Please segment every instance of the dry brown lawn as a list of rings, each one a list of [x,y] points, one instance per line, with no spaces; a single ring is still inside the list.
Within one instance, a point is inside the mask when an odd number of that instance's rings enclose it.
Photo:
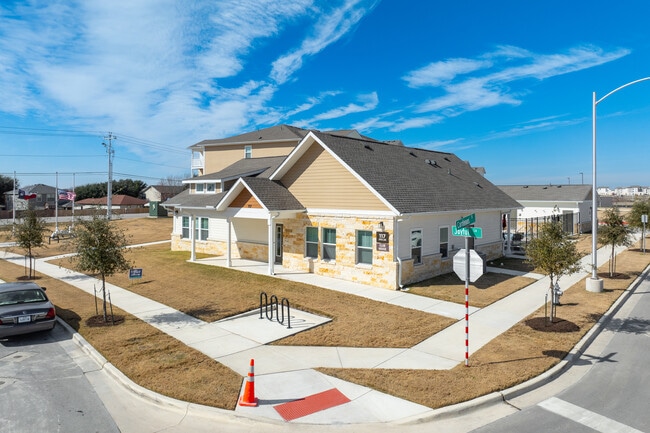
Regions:
[[[534,279],[489,272],[482,276],[475,282],[469,284],[469,304],[474,307],[483,308],[498,300],[503,298],[534,282]],[[425,296],[457,303],[461,304],[465,304],[465,282],[461,280],[453,273],[443,275],[409,286],[410,292],[414,294]]]
[[[211,322],[259,308],[260,293],[265,292],[268,296],[275,295],[280,299],[287,298],[293,308],[332,318],[331,322],[284,339],[275,344],[296,345],[370,347],[411,347],[451,324],[454,320],[446,318],[370,300],[309,285],[281,280],[268,276],[252,274],[232,269],[188,262],[189,252],[171,252],[167,244],[132,249],[127,257],[143,270],[143,279],[130,282],[126,274],[111,276],[108,281],[205,321]],[[68,267],[73,267],[68,258],[52,262]],[[399,334],[393,331],[400,328]]]
[[[318,369],[324,373],[363,385],[433,408],[441,407],[465,401],[496,391],[505,389],[535,377],[557,364],[593,326],[615,301],[650,263],[650,254],[641,254],[638,249],[630,249],[619,256],[617,268],[618,278],[608,279],[607,263],[599,269],[599,276],[604,279],[604,292],[599,294],[586,292],[584,279],[567,290],[561,298],[562,305],[558,307],[556,323],[548,324],[543,307],[470,356],[468,368],[462,364],[448,371],[341,369]]]
[[[143,268],[143,280],[129,281],[127,274],[110,277],[111,282],[206,321],[213,321],[259,307],[259,291],[289,299],[292,307],[330,317],[332,322],[280,341],[274,344],[379,347],[410,347],[449,325],[452,320],[311,286],[219,267],[188,263],[188,252],[171,252],[167,244],[131,249],[127,257],[138,267]],[[434,408],[463,401],[520,383],[549,369],[563,358],[650,261],[650,255],[632,249],[619,255],[617,270],[621,278],[605,279],[605,292],[600,294],[586,292],[583,281],[565,292],[558,310],[558,323],[545,327],[543,308],[470,356],[470,368],[461,365],[449,371],[321,369],[323,372]],[[48,293],[58,307],[59,314],[119,369],[138,384],[174,398],[229,409],[234,409],[242,378],[220,364],[122,311],[114,312],[127,318],[122,324],[111,327],[89,327],[85,322],[96,313],[93,297],[60,281],[40,275],[39,283],[48,288]],[[470,305],[487,305],[530,283],[530,279],[487,273],[470,290]],[[167,239],[171,230],[171,219],[143,219],[115,221],[131,233],[133,244]],[[411,288],[413,292],[464,303],[464,284],[454,275],[455,281],[441,277]],[[7,280],[19,279],[24,273],[23,268],[0,260],[0,278]],[[50,247],[41,252],[45,257],[60,254]],[[61,266],[73,267],[69,259],[59,259]],[[528,266],[519,261],[511,266]]]

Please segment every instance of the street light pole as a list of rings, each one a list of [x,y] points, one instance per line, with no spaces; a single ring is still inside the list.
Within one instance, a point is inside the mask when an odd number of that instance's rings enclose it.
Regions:
[[[592,292],[603,292],[603,280],[598,278],[597,271],[597,212],[598,208],[597,197],[596,151],[596,109],[598,104],[613,94],[624,88],[640,82],[650,80],[650,77],[645,77],[625,84],[611,91],[601,98],[597,100],[596,92],[593,92],[592,99],[592,163],[593,167],[592,174],[592,264],[592,276],[586,280],[586,290]]]

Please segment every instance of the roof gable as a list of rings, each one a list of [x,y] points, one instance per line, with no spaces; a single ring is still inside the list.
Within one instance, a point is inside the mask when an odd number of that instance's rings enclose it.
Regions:
[[[262,208],[268,211],[295,210],[300,211],[304,210],[304,206],[284,187],[279,183],[263,178],[248,177],[238,179],[234,186],[226,193],[216,207],[216,211],[223,211],[230,207],[240,207],[243,202],[242,197],[246,197],[246,203],[252,204],[253,200]]]

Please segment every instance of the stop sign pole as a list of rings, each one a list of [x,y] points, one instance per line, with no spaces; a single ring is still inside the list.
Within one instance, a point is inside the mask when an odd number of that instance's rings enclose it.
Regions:
[[[469,356],[469,291],[470,269],[469,237],[465,237],[465,310],[466,308],[465,318],[465,367],[469,366],[468,360]]]
[[[455,230],[452,230],[453,234],[460,235],[464,235],[465,239],[465,307],[466,311],[465,316],[465,366],[469,366],[469,293],[470,271],[470,260],[469,237],[473,235],[473,231],[465,229],[461,233],[461,230],[474,224],[476,219],[474,214],[470,214],[457,220],[455,226]],[[467,235],[464,233],[467,231]]]

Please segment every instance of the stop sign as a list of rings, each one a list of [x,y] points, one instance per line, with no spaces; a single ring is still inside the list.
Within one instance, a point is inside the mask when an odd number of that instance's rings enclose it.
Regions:
[[[470,248],[469,253],[469,281],[474,282],[485,273],[485,265],[483,260],[475,250],[471,249]],[[453,269],[456,274],[461,280],[465,281],[466,277],[466,249],[461,249],[454,255],[453,262]]]

